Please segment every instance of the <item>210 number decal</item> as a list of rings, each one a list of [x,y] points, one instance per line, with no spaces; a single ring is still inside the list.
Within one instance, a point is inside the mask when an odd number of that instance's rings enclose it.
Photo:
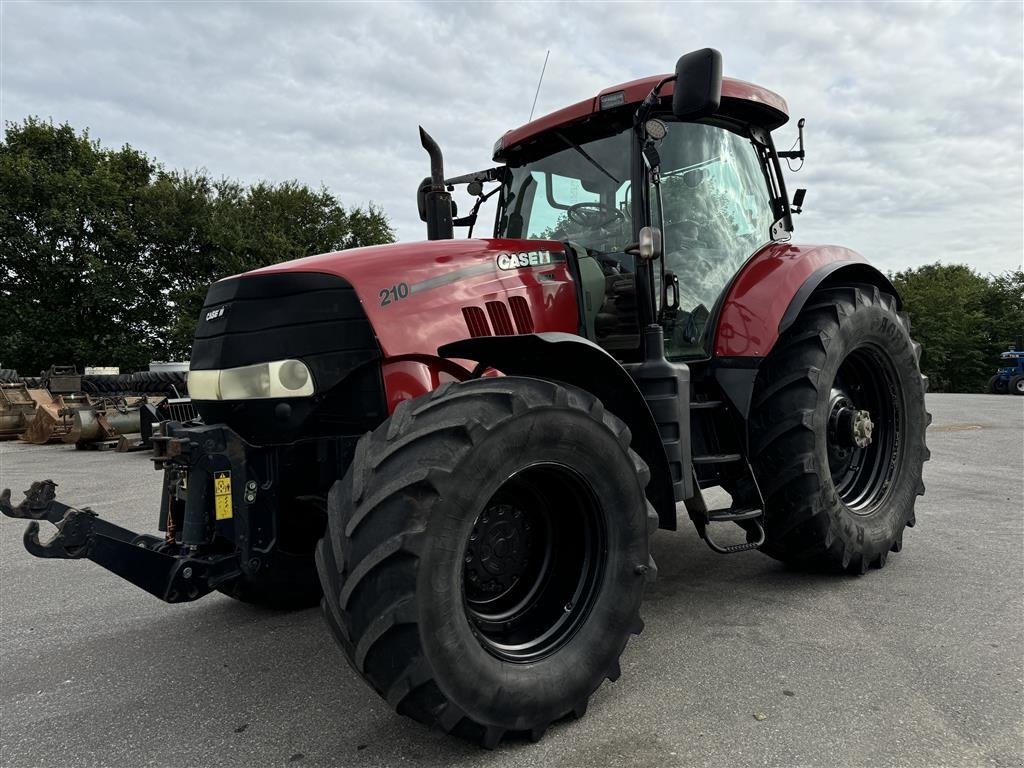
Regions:
[[[380,306],[383,307],[408,297],[410,291],[408,286],[404,281],[387,288],[379,290]]]

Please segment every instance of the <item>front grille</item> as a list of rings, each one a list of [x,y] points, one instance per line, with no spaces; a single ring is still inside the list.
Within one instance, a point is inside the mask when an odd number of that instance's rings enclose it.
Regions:
[[[381,352],[371,325],[352,285],[339,276],[316,273],[270,273],[247,275],[223,280],[210,287],[197,325],[190,365],[193,370],[223,369],[282,359],[300,359],[310,368],[317,394],[312,398],[288,398],[287,407],[278,408],[277,400],[204,401],[196,405],[206,424],[225,423],[247,439],[257,443],[286,442],[302,436],[357,434],[373,428],[387,415],[379,363]]]
[[[352,286],[340,277],[316,273],[272,273],[267,275],[243,276],[220,281],[211,286],[198,321],[192,353],[190,367],[197,370],[235,367],[270,360],[293,358],[302,359],[328,352],[351,351],[351,367],[377,355],[378,349],[370,323]]]

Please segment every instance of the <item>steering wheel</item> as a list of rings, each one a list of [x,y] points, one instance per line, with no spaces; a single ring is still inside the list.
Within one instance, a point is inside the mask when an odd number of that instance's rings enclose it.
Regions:
[[[602,227],[617,221],[624,220],[624,214],[616,208],[608,206],[599,202],[582,202],[570,206],[566,212],[568,219],[578,225],[588,227]]]

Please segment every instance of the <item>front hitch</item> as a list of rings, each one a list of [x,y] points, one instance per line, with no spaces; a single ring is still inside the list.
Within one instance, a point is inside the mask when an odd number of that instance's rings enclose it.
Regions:
[[[51,480],[34,482],[17,508],[12,506],[10,489],[5,489],[0,496],[0,512],[9,517],[30,520],[23,537],[24,544],[29,553],[40,558],[76,559],[87,558],[162,600],[173,603],[198,599],[241,573],[237,554],[204,556],[181,548],[158,537],[138,534],[104,520],[88,508],[73,508],[56,500],[56,484]],[[50,521],[57,529],[57,534],[47,543],[39,540],[39,521]]]

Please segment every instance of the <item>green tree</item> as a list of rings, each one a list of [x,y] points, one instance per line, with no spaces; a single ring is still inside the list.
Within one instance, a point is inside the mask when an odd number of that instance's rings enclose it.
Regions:
[[[294,181],[245,187],[228,179],[213,181],[204,173],[171,172],[129,145],[116,150],[103,147],[86,132],[28,117],[23,123],[8,123],[0,149],[0,362],[30,376],[50,364],[117,365],[126,370],[144,368],[150,359],[187,359],[198,311],[209,283],[221,277],[310,254],[395,240],[386,215],[373,205],[346,209],[324,188],[315,190]]]
[[[998,365],[999,355],[1018,336],[1024,333],[1024,273],[1018,271],[996,276],[982,276],[967,266],[936,263],[891,274],[892,281],[900,293],[911,319],[914,338],[922,344],[921,370],[929,377],[932,391],[948,392],[981,392]]]

